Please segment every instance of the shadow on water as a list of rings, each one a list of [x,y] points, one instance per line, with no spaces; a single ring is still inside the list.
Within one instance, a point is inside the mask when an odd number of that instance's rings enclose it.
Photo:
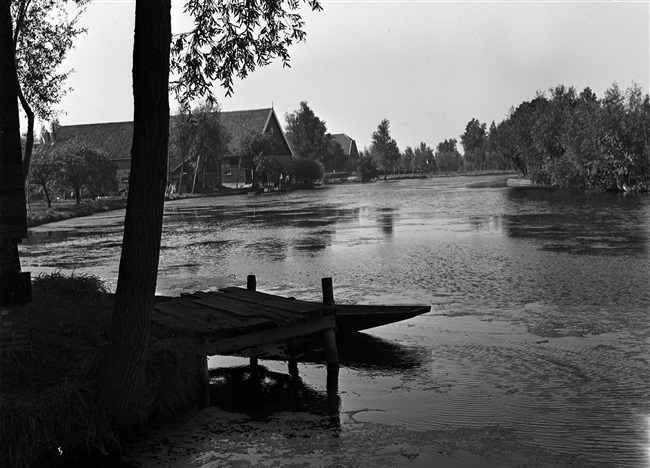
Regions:
[[[423,367],[431,358],[428,350],[424,347],[403,344],[360,332],[355,332],[346,334],[337,333],[337,347],[340,364],[351,369],[394,371],[402,371]],[[297,339],[297,347],[296,351],[299,362],[306,363],[321,364],[326,361],[325,352],[320,334],[309,337],[301,337]],[[286,356],[283,346],[256,349],[256,354],[260,359],[281,360],[286,360]]]
[[[379,370],[387,371],[416,369],[423,366],[430,358],[428,351],[423,347],[407,346],[394,341],[390,341],[361,332],[337,335],[337,344],[339,357],[341,364],[347,367],[356,369]],[[313,340],[298,343],[298,351],[301,362],[320,363],[325,362],[325,352],[320,342]]]
[[[327,392],[313,389],[302,380],[297,373],[287,374],[272,371],[260,364],[252,366],[243,366],[224,368],[210,369],[210,398],[212,403],[225,411],[243,413],[254,419],[264,420],[280,412],[304,412],[324,417],[321,422],[323,428],[340,430],[340,421],[339,414],[341,406],[341,400],[337,393],[335,398],[328,397]]]

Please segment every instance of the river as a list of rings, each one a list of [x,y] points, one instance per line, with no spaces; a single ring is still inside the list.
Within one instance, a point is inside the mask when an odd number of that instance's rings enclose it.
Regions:
[[[648,466],[650,439],[650,194],[589,193],[504,186],[502,176],[423,179],[329,186],[317,190],[179,200],[166,204],[157,293],[168,295],[245,284],[247,274],[256,274],[259,290],[306,299],[320,299],[320,278],[333,277],[336,302],[389,304],[420,303],[433,306],[429,314],[366,332],[373,344],[395,352],[381,362],[367,362],[350,351],[343,360],[340,385],[342,411],[362,420],[401,425],[413,430],[493,426],[514,429],[536,445],[589,460],[624,467]],[[98,274],[112,287],[116,285],[124,210],[61,222],[30,229],[30,237],[20,247],[23,269],[34,274],[56,270]],[[323,382],[319,367],[308,366],[303,378],[317,388]]]

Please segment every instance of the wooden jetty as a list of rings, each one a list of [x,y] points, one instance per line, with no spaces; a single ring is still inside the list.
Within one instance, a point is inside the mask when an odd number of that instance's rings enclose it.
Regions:
[[[335,333],[337,326],[337,306],[335,305],[331,278],[322,278],[323,303],[304,301],[267,294],[256,291],[256,278],[252,274],[248,279],[247,288],[230,287],[212,292],[198,292],[155,301],[153,319],[155,325],[169,330],[178,335],[191,336],[195,341],[195,351],[200,368],[201,382],[201,407],[209,406],[208,356],[233,354],[276,342],[286,341],[289,360],[289,373],[297,375],[296,338],[320,333],[324,344],[327,367],[327,398],[338,399],[338,383],[339,361]],[[342,306],[341,325],[348,331],[368,328],[409,318],[430,311],[429,306]],[[251,357],[251,366],[258,365],[254,350]],[[374,318],[370,308],[379,311]]]

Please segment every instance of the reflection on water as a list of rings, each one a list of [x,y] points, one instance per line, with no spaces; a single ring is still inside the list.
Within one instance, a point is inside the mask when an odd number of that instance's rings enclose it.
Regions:
[[[506,187],[494,178],[452,178],[334,186],[317,190],[268,195],[193,199],[166,205],[158,286],[161,295],[244,284],[247,274],[256,274],[262,291],[320,301],[320,278],[333,276],[337,302],[432,304],[431,314],[369,331],[375,340],[340,345],[345,368],[340,381],[342,411],[376,408],[357,417],[415,428],[499,426],[516,429],[538,445],[619,466],[637,466],[647,463],[650,365],[650,196],[646,194],[587,194],[579,192]],[[61,269],[99,274],[115,285],[123,220],[114,214],[78,219],[30,230],[30,238],[20,247],[25,270],[35,272]],[[310,363],[302,377],[306,385],[317,388],[324,378]],[[378,364],[367,364],[376,356],[383,356]]]
[[[217,368],[210,370],[210,392],[211,402],[225,410],[247,414],[256,418],[265,418],[282,411],[297,411],[315,414],[332,416],[329,420],[332,427],[339,428],[339,421],[340,399],[337,395],[336,401],[331,401],[328,397],[326,392],[319,391],[309,386],[297,375],[291,375],[287,373],[275,372],[261,365]]]

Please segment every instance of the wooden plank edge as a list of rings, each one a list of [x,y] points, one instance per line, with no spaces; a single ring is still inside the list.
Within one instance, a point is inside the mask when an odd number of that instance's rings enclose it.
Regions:
[[[252,333],[236,337],[224,339],[215,342],[202,344],[197,347],[197,352],[206,355],[215,355],[228,353],[277,341],[286,340],[295,337],[313,334],[323,330],[335,329],[336,323],[335,316],[324,316],[314,320]]]

